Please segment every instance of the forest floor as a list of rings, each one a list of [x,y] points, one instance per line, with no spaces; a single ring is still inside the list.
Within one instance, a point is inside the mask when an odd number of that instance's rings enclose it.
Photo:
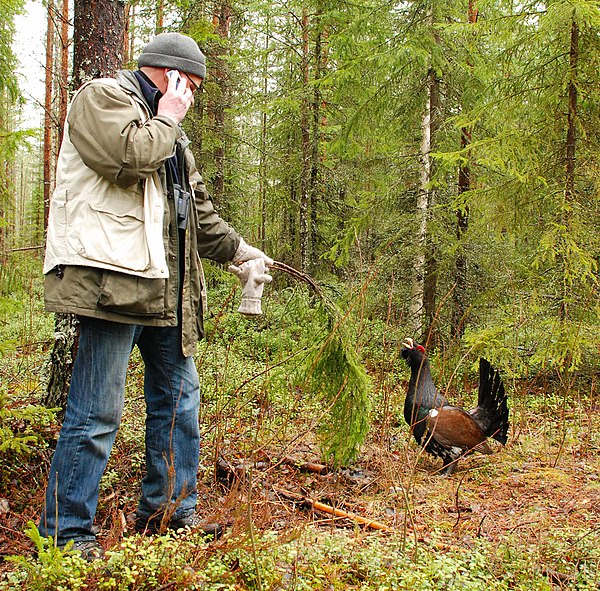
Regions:
[[[576,583],[581,562],[597,561],[597,554],[587,555],[600,539],[600,404],[593,380],[582,395],[552,396],[545,389],[533,390],[529,384],[517,384],[512,406],[512,426],[508,444],[491,456],[473,455],[462,460],[453,476],[443,477],[434,474],[440,463],[422,454],[410,438],[407,427],[397,420],[397,413],[374,426],[355,463],[337,472],[321,465],[316,446],[306,437],[293,441],[282,450],[238,437],[229,448],[226,439],[204,447],[199,486],[199,509],[207,518],[229,524],[225,537],[214,545],[222,549],[249,530],[253,538],[270,531],[283,543],[309,530],[325,536],[342,531],[355,541],[375,536],[394,536],[433,552],[468,552],[483,541],[494,547],[503,546],[507,562],[527,554],[549,589],[600,588],[600,575],[585,587]],[[139,418],[139,397],[130,404],[123,423],[134,426],[122,428],[103,484],[97,518],[100,543],[108,550],[132,534],[127,517],[134,511],[142,468],[136,422]],[[39,518],[51,450],[44,449],[23,461],[4,466],[0,502],[0,556],[22,555],[32,557],[35,547],[25,532],[26,524]],[[45,426],[44,438],[51,441],[57,436],[58,425]],[[0,578],[14,568],[11,561],[1,560]],[[398,384],[397,397],[401,401],[405,384]],[[330,514],[326,507],[332,507],[339,515]]]

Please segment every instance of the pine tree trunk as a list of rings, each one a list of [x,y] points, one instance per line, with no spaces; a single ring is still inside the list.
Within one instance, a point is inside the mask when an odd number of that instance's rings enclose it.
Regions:
[[[214,130],[217,143],[214,152],[215,173],[212,185],[214,202],[222,206],[225,193],[225,151],[226,139],[225,134],[226,112],[230,100],[229,96],[230,92],[228,74],[224,57],[227,50],[231,17],[233,12],[228,1],[216,6],[213,16],[213,25],[215,32],[222,41],[216,44],[212,58],[213,66],[211,70],[211,77],[214,81],[218,89],[213,103],[209,108],[211,117],[214,123]]]
[[[134,16],[134,7],[130,3],[126,3],[124,9],[124,29],[123,52],[123,59],[124,65],[131,61],[132,57],[130,50],[130,46],[132,39],[132,34],[131,34]]]
[[[87,80],[98,77],[114,75],[122,64],[124,33],[124,9],[123,2],[116,0],[76,0],[74,7],[74,39],[73,82],[75,89]],[[78,339],[78,321],[74,315],[64,314],[55,314],[55,339],[50,358],[50,372],[44,402],[47,406],[65,409],[74,360],[76,355]],[[53,52],[54,48],[52,44],[47,47],[47,52]]]
[[[84,82],[91,79],[114,75],[123,62],[124,18],[124,3],[120,0],[76,0],[74,6],[74,39],[73,76],[72,84],[75,90]]]
[[[155,13],[155,34],[159,34],[163,32],[164,26],[164,0],[159,0],[156,2]]]
[[[44,228],[47,228],[47,224],[51,191],[53,182],[52,175],[53,168],[52,147],[52,113],[53,91],[54,47],[54,17],[53,19],[54,5],[53,0],[48,0],[47,7],[46,57],[45,64],[45,83],[44,116],[43,155],[43,188],[44,210]]]
[[[60,145],[63,136],[68,104],[68,85],[69,63],[69,0],[63,0],[61,14],[60,53],[61,57],[60,64],[60,95],[59,114],[58,137],[57,145]],[[58,157],[58,149],[56,153]]]

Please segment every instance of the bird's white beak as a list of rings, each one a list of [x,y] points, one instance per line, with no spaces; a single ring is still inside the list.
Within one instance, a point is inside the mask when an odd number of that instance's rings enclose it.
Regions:
[[[407,338],[402,342],[402,346],[408,349],[413,349],[414,347],[414,342],[412,338]]]

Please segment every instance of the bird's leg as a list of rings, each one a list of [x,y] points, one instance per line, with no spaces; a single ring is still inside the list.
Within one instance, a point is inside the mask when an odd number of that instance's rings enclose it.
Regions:
[[[446,477],[451,475],[454,471],[456,467],[458,462],[458,458],[452,460],[444,459],[442,468],[440,471],[440,476]]]

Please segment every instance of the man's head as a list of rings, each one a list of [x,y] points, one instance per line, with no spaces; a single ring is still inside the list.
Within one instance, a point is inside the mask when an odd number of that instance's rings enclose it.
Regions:
[[[146,67],[165,68],[172,69],[204,79],[206,75],[205,57],[194,40],[179,33],[170,32],[159,34],[148,44],[143,49],[138,59],[139,68]]]

